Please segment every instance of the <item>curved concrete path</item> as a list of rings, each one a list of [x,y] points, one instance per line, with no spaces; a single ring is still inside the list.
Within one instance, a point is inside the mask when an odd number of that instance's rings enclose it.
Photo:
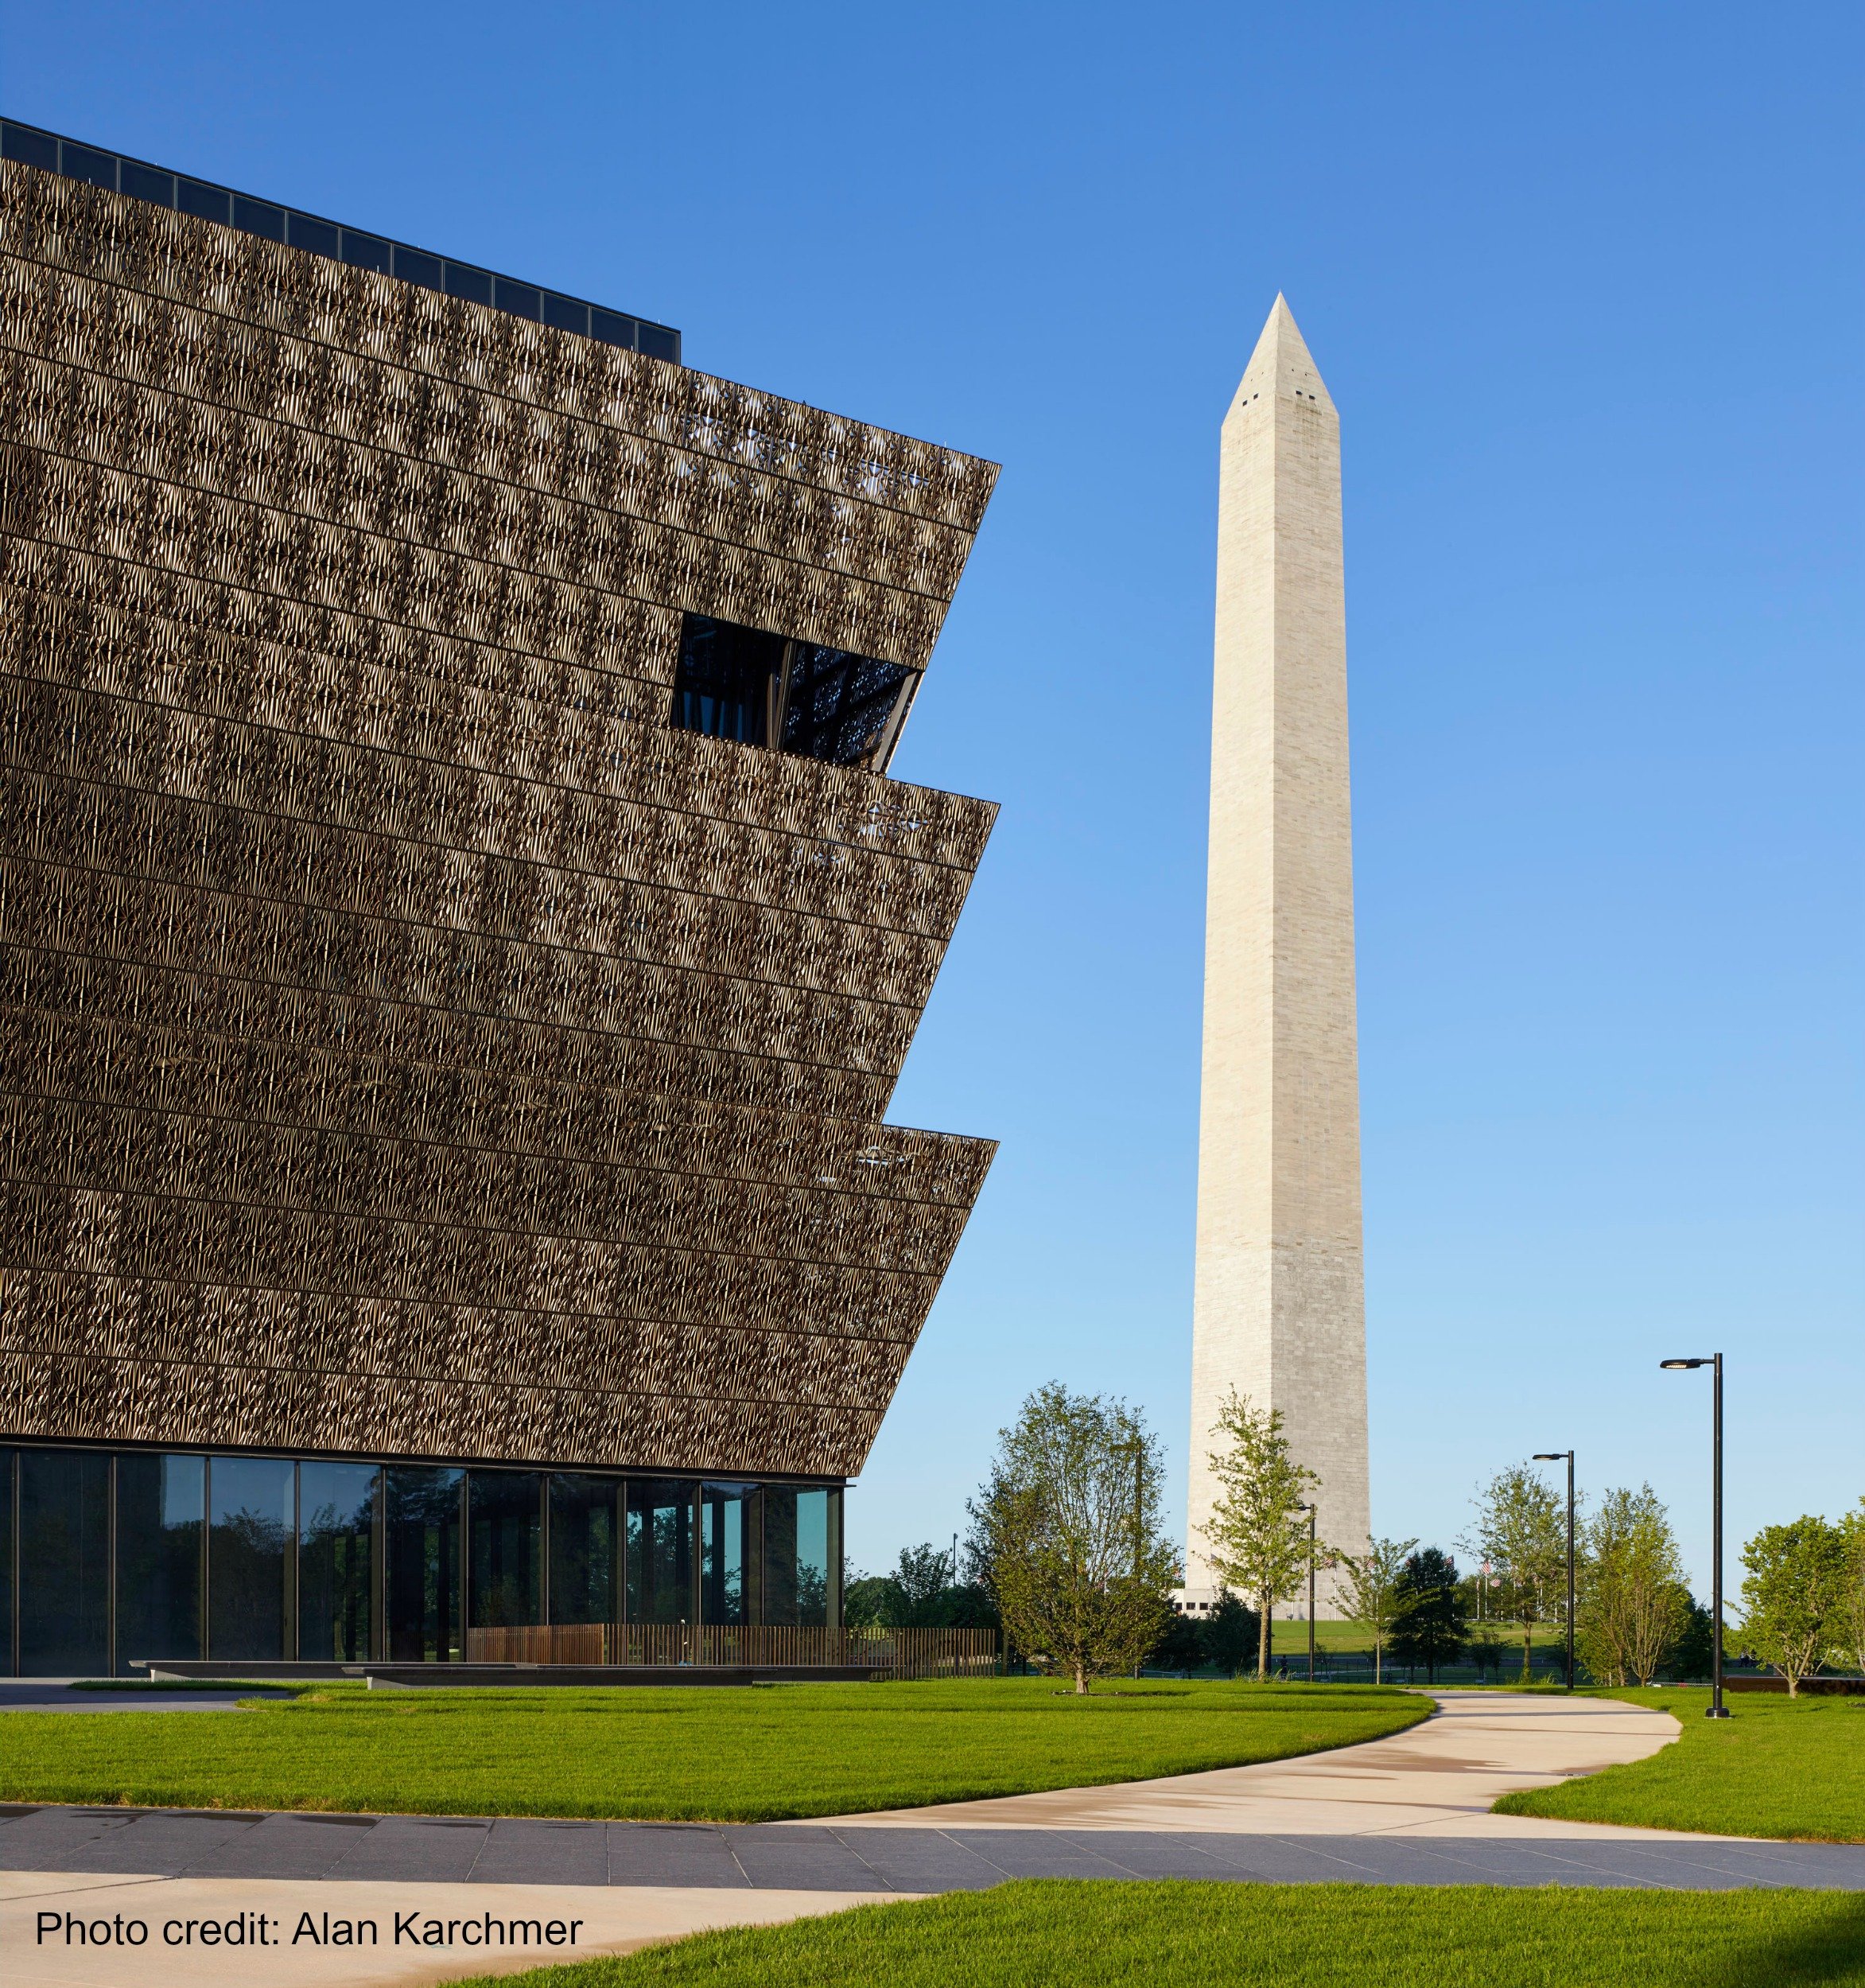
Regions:
[[[712,1926],[760,1924],[1030,1876],[1422,1884],[1571,1885],[1711,1889],[1797,1885],[1865,1891],[1865,1847],[1714,1838],[1490,1815],[1495,1796],[1650,1755],[1678,1733],[1670,1715],[1605,1701],[1443,1691],[1439,1714],[1401,1736],[1287,1761],[1108,1787],[802,1823],[742,1826],[27,1807],[0,1810],[0,1949],[8,1988],[239,1988],[257,1978],[278,1988],[414,1988],[465,1974],[616,1952]],[[169,1928],[236,1916],[266,1926],[264,1948],[165,1945]],[[503,1923],[555,1917],[576,1929],[561,1947],[473,1938],[490,1916]],[[360,1950],[302,1933],[345,1919],[372,1922],[376,1939]],[[60,1936],[67,1916],[107,1939],[116,1921],[147,1928],[138,1948]],[[397,1937],[402,1915],[450,1929],[440,1951]]]
[[[1680,1735],[1673,1715],[1619,1702],[1526,1694],[1436,1690],[1437,1714],[1404,1733],[1385,1739],[1284,1760],[1159,1779],[837,1819],[842,1825],[948,1828],[1152,1830],[1308,1835],[1385,1834],[1669,1838],[1671,1833],[1489,1814],[1491,1804],[1504,1793],[1540,1787],[1651,1756]]]

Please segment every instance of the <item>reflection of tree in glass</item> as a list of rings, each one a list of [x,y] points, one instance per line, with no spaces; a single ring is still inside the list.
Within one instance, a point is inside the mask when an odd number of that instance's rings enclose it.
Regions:
[[[284,1558],[290,1540],[289,1529],[278,1519],[244,1507],[215,1520],[211,1572],[215,1655],[235,1658],[282,1655]]]

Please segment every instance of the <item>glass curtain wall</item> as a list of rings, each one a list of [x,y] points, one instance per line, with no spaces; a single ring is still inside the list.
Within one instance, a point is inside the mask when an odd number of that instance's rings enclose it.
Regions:
[[[621,1480],[577,1473],[554,1473],[550,1480],[549,1601],[550,1620],[556,1624],[600,1624],[620,1620],[618,1568],[620,1539],[618,1512],[624,1493]]]
[[[684,1480],[635,1480],[627,1482],[626,1615],[630,1624],[667,1624],[689,1622],[694,1619],[693,1554],[694,1484]]]
[[[307,1659],[354,1663],[373,1655],[374,1585],[378,1565],[377,1532],[381,1471],[375,1465],[307,1461],[299,1464],[298,1657]]]
[[[530,1625],[542,1622],[543,1474],[540,1473],[475,1470],[469,1474],[469,1623],[474,1628]]]
[[[839,1496],[828,1490],[767,1486],[763,1493],[763,1619],[767,1624],[824,1627],[839,1616]]]
[[[14,1625],[14,1511],[16,1469],[16,1452],[0,1446],[0,1675],[13,1675],[16,1667]]]
[[[245,1457],[31,1448],[0,1446],[0,1675],[103,1675],[153,1659],[445,1662],[463,1659],[468,1608],[472,1624],[821,1625],[839,1621],[840,1489],[755,1483]]]
[[[29,1676],[100,1676],[110,1669],[109,1515],[111,1457],[103,1453],[25,1449],[20,1453],[17,1562],[19,1588],[18,1638],[20,1671]]]
[[[700,1619],[703,1623],[738,1625],[758,1622],[759,1528],[758,1525],[759,1487],[751,1484],[708,1482],[701,1488]]]
[[[132,1663],[164,1658],[191,1661],[200,1658],[207,1465],[204,1457],[136,1453],[117,1457],[115,1669],[119,1675],[133,1675]]]
[[[289,1459],[216,1457],[209,1459],[208,1616],[208,1656],[216,1660],[279,1660],[293,1653],[292,1604],[295,1530],[295,1466]]]
[[[462,1507],[465,1473],[454,1468],[390,1468],[386,1472],[385,1520],[387,1564],[388,1657],[394,1661],[460,1661],[463,1655],[461,1592]]]

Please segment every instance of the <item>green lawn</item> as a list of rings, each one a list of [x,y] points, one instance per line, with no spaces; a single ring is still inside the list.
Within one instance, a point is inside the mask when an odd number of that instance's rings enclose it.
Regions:
[[[468,1690],[369,1693],[353,1685],[324,1687],[223,1713],[116,1713],[107,1717],[25,1712],[0,1715],[0,1800],[414,1813],[752,1820],[826,1815],[1137,1779],[1297,1755],[1383,1736],[1411,1726],[1432,1709],[1422,1697],[1368,1688],[1121,1680],[1081,1699],[1046,1679],[794,1685],[765,1689]]]
[[[1504,1796],[1494,1807],[1504,1812],[1717,1834],[1844,1842],[1865,1842],[1865,1698],[1731,1693],[1724,1700],[1733,1716],[1720,1722],[1704,1718],[1708,1690],[1631,1690],[1595,1693],[1675,1713],[1683,1729],[1680,1740],[1648,1759],[1551,1788]]]
[[[1262,1885],[1224,1883],[1039,1881],[917,1902],[868,1907],[779,1928],[706,1934],[625,1957],[503,1976],[506,1988],[836,1988],[861,1982],[903,1988],[1205,1988],[1261,1983],[1264,1988],[1859,1988],[1865,1984],[1865,1897],[1811,1892],[1669,1893],[1603,1889]]]

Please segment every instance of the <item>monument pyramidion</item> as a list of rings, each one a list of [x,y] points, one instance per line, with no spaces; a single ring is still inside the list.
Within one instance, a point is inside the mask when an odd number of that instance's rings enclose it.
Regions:
[[[1212,1598],[1203,1533],[1218,1488],[1207,1462],[1222,1402],[1230,1387],[1282,1415],[1294,1458],[1319,1473],[1317,1528],[1324,1543],[1363,1551],[1370,1526],[1351,842],[1339,421],[1335,407],[1285,301],[1278,295],[1231,403],[1222,433],[1191,1448],[1187,1605],[1200,1613]]]

